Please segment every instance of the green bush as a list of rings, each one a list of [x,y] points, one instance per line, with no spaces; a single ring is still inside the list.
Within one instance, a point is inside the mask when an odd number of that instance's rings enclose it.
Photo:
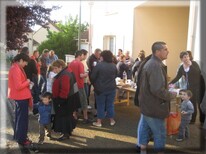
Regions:
[[[78,36],[78,29],[79,25],[77,21],[77,15],[75,19],[74,20],[71,16],[69,19],[64,25],[61,23],[57,24],[57,26],[60,30],[60,32],[50,32],[52,31],[48,30],[48,35],[47,38],[49,39],[43,42],[39,45],[38,49],[41,54],[44,49],[54,50],[57,55],[60,59],[65,59],[65,54],[69,54],[74,55],[75,52],[78,48],[77,40]],[[88,25],[89,24],[82,24],[81,27],[81,31],[85,31],[87,29]]]

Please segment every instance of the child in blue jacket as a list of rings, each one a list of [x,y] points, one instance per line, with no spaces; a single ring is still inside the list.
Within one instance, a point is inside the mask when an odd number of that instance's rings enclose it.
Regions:
[[[45,130],[47,130],[47,137],[51,138],[51,116],[52,104],[51,106],[52,98],[52,94],[49,92],[45,92],[41,97],[41,102],[39,102],[38,106],[39,116],[39,120],[38,118],[39,124],[39,131],[40,135],[39,138],[39,142],[37,143],[42,144],[43,144],[45,135]]]

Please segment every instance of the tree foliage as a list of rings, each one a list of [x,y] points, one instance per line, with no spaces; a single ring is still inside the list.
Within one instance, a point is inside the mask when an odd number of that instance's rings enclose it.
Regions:
[[[54,50],[58,56],[59,58],[63,59],[65,58],[65,54],[71,54],[73,55],[78,48],[77,42],[78,38],[78,33],[79,25],[78,21],[77,16],[73,19],[70,15],[70,17],[66,23],[65,24],[59,23],[55,25],[60,29],[60,32],[53,32],[49,30],[48,31],[48,35],[47,38],[49,39],[43,42],[42,42],[38,48],[38,49],[41,53],[44,49]],[[87,22],[86,24],[81,24],[81,32],[85,31],[88,27],[88,26]]]
[[[39,5],[27,6],[20,5],[18,6],[8,6],[6,9],[6,29],[7,39],[6,37],[7,44],[7,48],[10,49],[18,49],[22,47],[24,42],[27,42],[28,40],[27,34],[32,31],[31,28],[32,26],[36,25],[47,26],[48,21],[50,21],[50,12],[55,9],[58,9],[58,7],[47,8],[43,8],[45,7]]]

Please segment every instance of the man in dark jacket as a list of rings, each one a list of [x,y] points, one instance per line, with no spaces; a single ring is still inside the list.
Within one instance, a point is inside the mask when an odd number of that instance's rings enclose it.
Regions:
[[[141,153],[146,153],[146,147],[150,138],[152,132],[154,139],[154,148],[159,154],[164,152],[165,143],[166,139],[165,118],[169,115],[170,102],[171,98],[175,97],[177,93],[171,93],[168,91],[167,78],[166,72],[164,68],[162,61],[166,59],[169,52],[167,46],[165,42],[155,42],[152,46],[152,55],[150,59],[145,63],[142,69],[140,80],[140,85],[138,97],[140,107],[141,115],[141,122],[139,122],[138,131],[138,141],[141,148]]]
[[[89,78],[91,81],[91,74],[93,70],[93,69],[96,65],[98,62],[99,64],[100,58],[101,49],[97,48],[98,49],[95,49],[94,53],[90,56],[88,57],[87,62],[86,61],[89,71],[88,69],[89,73]],[[88,88],[88,98],[90,95],[91,87],[91,83]],[[95,104],[95,109],[96,107],[96,102]]]
[[[87,64],[89,69],[89,76],[90,76],[93,69],[96,65],[98,62],[99,64],[100,57],[101,49],[97,48],[98,49],[95,49],[94,53],[90,56],[89,56],[87,60]]]
[[[31,79],[29,80],[33,81],[33,75],[37,75],[37,69],[35,61],[33,59],[29,59],[31,60],[27,63],[29,64],[25,66],[24,69],[25,72],[28,79]],[[29,56],[29,51],[28,47],[23,47],[21,51],[21,53],[23,53]]]

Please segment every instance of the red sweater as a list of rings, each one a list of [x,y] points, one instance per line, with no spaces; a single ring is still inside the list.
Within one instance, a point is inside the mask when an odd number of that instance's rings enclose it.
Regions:
[[[8,98],[15,100],[18,100],[31,99],[32,95],[31,96],[31,92],[29,88],[29,81],[28,83],[26,75],[23,69],[17,64],[19,63],[13,63],[9,71],[8,80]]]
[[[81,78],[80,75],[81,74],[85,73],[84,72],[84,66],[82,62],[77,60],[73,60],[68,66],[72,71],[74,73],[79,90],[80,89],[84,88],[84,78]]]
[[[58,98],[67,99],[68,97],[68,95],[70,91],[70,79],[68,75],[61,75],[65,72],[63,71],[70,71],[66,69],[63,70],[54,77],[54,80],[52,88],[52,94],[54,98]]]

